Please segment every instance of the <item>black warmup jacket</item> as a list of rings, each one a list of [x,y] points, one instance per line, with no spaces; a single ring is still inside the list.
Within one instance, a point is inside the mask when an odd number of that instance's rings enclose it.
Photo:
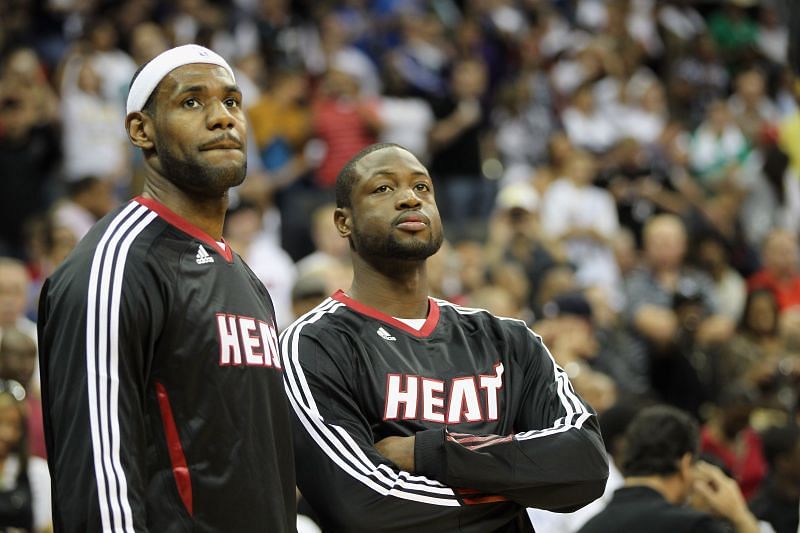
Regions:
[[[619,488],[606,508],[591,519],[580,529],[579,533],[729,533],[734,530],[730,525],[722,520],[688,506],[671,504],[659,493],[652,488],[641,486]]]
[[[39,339],[46,444],[53,487],[55,531],[73,533],[112,532],[283,532],[295,530],[295,483],[289,414],[283,387],[273,307],[267,291],[238,255],[154,200],[136,198],[100,221],[47,281],[40,296]]]
[[[608,465],[595,414],[575,393],[564,371],[557,366],[542,341],[520,321],[498,318],[482,310],[463,308],[442,300],[430,299],[428,318],[420,331],[337,292],[280,334],[286,391],[293,409],[298,487],[322,520],[326,532],[453,532],[532,531],[525,506],[565,512],[579,508],[602,495],[608,474]],[[391,436],[415,436],[415,473],[403,472],[376,451],[373,443]]]

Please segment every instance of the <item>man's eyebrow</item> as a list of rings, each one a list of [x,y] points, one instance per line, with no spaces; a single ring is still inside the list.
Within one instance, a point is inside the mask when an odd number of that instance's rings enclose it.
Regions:
[[[369,177],[372,178],[379,176],[396,176],[397,174],[396,172],[390,169],[379,169],[371,173]],[[411,171],[411,175],[417,175],[422,176],[428,178],[429,176],[427,173],[421,170]]]
[[[208,91],[208,86],[204,85],[191,85],[183,88],[179,88],[176,94],[180,95],[188,93],[200,93]],[[224,92],[227,94],[231,93],[235,93],[241,96],[242,92],[238,85],[229,85],[224,87]]]

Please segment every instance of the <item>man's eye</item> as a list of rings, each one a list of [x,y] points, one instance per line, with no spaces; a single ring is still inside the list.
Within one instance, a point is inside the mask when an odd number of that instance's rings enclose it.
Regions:
[[[184,107],[189,108],[195,108],[199,106],[200,105],[198,101],[194,98],[189,98],[183,103]]]
[[[379,193],[386,192],[392,189],[387,185],[381,185],[377,187],[374,192]]]
[[[419,183],[415,185],[415,189],[419,191],[429,191],[430,189],[428,185],[424,183]]]
[[[239,102],[234,98],[229,98],[225,100],[225,105],[230,108],[234,108],[239,107]]]

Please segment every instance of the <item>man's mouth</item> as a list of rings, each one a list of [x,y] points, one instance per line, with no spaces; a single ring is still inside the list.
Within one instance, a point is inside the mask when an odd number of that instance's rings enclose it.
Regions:
[[[428,222],[426,218],[420,215],[404,215],[399,218],[395,224],[397,228],[407,231],[415,232],[425,230],[428,226]]]
[[[220,150],[242,150],[242,143],[235,139],[229,138],[225,138],[223,139],[215,140],[209,143],[202,145],[200,149],[201,151]]]

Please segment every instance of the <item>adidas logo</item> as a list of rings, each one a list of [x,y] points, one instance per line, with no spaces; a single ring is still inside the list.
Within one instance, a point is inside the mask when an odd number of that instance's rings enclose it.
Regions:
[[[379,336],[385,340],[390,341],[396,341],[396,337],[393,336],[389,333],[382,327],[380,327],[376,332]]]
[[[200,265],[201,264],[214,263],[214,258],[208,254],[204,247],[200,245],[197,252],[196,257],[196,263]]]

